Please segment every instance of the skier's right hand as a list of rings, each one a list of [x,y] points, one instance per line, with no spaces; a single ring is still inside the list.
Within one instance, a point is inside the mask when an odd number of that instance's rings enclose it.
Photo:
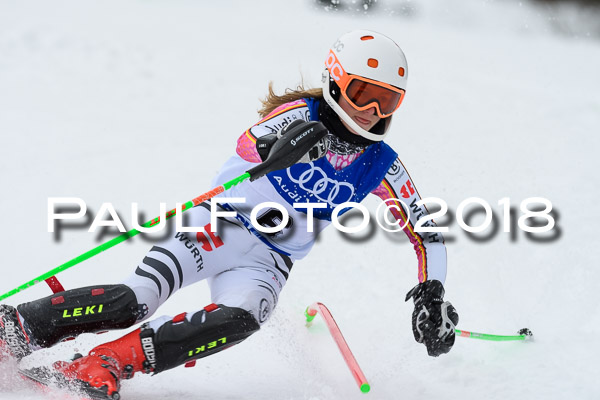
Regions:
[[[455,326],[458,322],[459,318],[457,312],[450,302],[443,300],[444,290],[442,283],[437,280],[431,280],[420,283],[407,293],[406,301],[413,297],[415,308],[412,315],[412,321],[413,333],[416,341],[420,343],[424,343],[430,356],[436,357],[449,352],[453,345],[455,340]]]
[[[301,120],[297,120],[285,126],[277,133],[268,134],[257,139],[256,144],[257,151],[263,162],[269,157],[272,148],[276,141],[287,132],[294,128],[304,124],[308,124],[308,122]],[[329,144],[327,137],[324,137],[315,144],[298,162],[301,163],[306,163],[320,159],[326,154]]]

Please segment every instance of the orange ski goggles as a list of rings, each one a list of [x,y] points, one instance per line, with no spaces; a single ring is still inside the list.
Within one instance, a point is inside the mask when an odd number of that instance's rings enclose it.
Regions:
[[[349,104],[358,111],[362,111],[370,108],[374,106],[380,118],[386,118],[392,115],[400,106],[403,100],[406,91],[392,85],[374,80],[357,75],[352,75],[345,72],[338,61],[334,53],[330,51],[326,64],[330,74],[340,88],[342,95]]]

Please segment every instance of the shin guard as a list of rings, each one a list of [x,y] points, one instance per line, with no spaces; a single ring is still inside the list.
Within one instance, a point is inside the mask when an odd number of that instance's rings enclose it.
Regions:
[[[128,286],[121,284],[117,285],[103,285],[80,288],[66,291],[31,302],[22,304],[17,307],[18,311],[24,319],[26,327],[36,344],[42,347],[50,347],[59,341],[82,333],[93,332],[111,329],[120,329],[130,327],[136,322],[138,315],[138,304],[135,294]]]
[[[159,327],[155,334],[151,329],[142,329],[141,335],[142,347],[146,358],[155,373],[170,369],[183,364],[189,365],[197,359],[213,354],[238,343],[244,340],[260,328],[259,324],[249,312],[240,308],[211,304],[188,318],[185,313],[177,315],[173,320],[166,323]]]

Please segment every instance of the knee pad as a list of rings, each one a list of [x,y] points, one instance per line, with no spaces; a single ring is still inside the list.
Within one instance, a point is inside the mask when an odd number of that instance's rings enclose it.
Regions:
[[[155,373],[170,369],[183,364],[189,364],[195,360],[218,352],[239,343],[261,328],[258,322],[249,312],[240,308],[211,304],[201,311],[195,313],[188,318],[185,313],[179,315],[159,327],[155,332],[151,329],[142,329],[140,336],[142,341],[142,348]]]
[[[42,347],[49,347],[61,340],[76,336],[81,333],[94,332],[111,329],[120,329],[132,326],[136,321],[139,315],[138,304],[135,294],[127,285],[103,285],[80,288],[66,291],[31,302],[22,304],[17,307],[18,311],[24,319],[26,328],[36,343]]]

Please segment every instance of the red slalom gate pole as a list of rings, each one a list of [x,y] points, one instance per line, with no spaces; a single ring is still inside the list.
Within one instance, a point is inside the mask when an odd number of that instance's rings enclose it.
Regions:
[[[306,324],[308,328],[319,311],[324,320],[345,361],[362,393],[368,393],[370,390],[370,386],[359,365],[352,353],[329,309],[323,304],[319,302],[316,302],[307,307],[305,314],[307,323]]]

